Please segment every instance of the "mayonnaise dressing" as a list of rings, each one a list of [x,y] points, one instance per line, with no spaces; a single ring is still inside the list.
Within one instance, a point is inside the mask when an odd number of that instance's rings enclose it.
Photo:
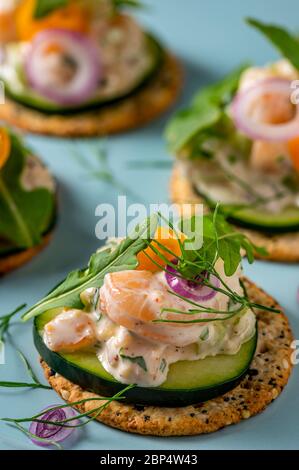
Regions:
[[[139,79],[145,75],[152,65],[154,58],[148,46],[147,37],[138,24],[130,17],[122,14],[117,25],[111,25],[107,23],[105,28],[98,30],[94,23],[91,34],[97,45],[102,66],[102,77],[97,89],[92,99],[110,98],[123,94],[132,89]],[[30,42],[12,42],[4,46],[4,57],[0,69],[0,78],[7,82],[12,91],[17,94],[24,94],[29,93],[37,98],[39,95],[29,88],[24,71],[24,64],[26,59],[26,55],[30,52]],[[56,59],[55,66],[55,74],[63,77],[65,73],[65,68],[62,61]],[[59,72],[59,62],[62,64]],[[41,74],[45,71],[41,69]],[[60,77],[56,77],[59,82]]]
[[[213,156],[212,159],[205,160],[201,158],[184,161],[182,165],[188,179],[192,182],[199,192],[213,201],[218,201],[224,204],[236,204],[234,203],[249,205],[256,202],[258,196],[267,202],[258,202],[258,208],[276,214],[289,207],[299,207],[299,180],[296,174],[289,152],[287,142],[272,142],[257,140],[251,142],[251,148],[249,154],[245,155],[228,142],[225,144],[212,138],[204,143],[204,148],[210,151]],[[242,92],[254,86],[261,81],[276,78],[280,78],[292,81],[299,78],[299,72],[285,59],[263,67],[251,67],[245,70],[241,76],[238,91]],[[258,103],[252,111],[257,118],[269,122],[280,114],[287,119],[291,119],[292,105],[284,98],[267,101],[269,97],[265,96],[265,102]]]
[[[35,156],[29,154],[26,158],[26,162],[21,177],[21,184],[23,188],[28,191],[34,190],[38,188],[44,188],[53,193],[55,190],[55,181],[53,177],[45,165]]]
[[[73,352],[94,345],[96,341],[95,328],[95,322],[91,315],[88,314],[81,310],[75,309],[65,310],[45,325],[43,336],[43,339],[48,348],[57,352]]]
[[[126,384],[135,383],[142,387],[153,387],[161,385],[166,381],[170,365],[179,361],[193,361],[220,354],[236,354],[244,343],[252,337],[255,331],[256,317],[250,309],[232,319],[222,322],[209,323],[198,326],[198,340],[184,347],[177,347],[147,340],[129,331],[124,327],[116,325],[104,315],[98,323],[97,330],[97,339],[101,342],[97,354],[99,359],[105,370],[120,382]]]
[[[244,309],[233,317],[227,320],[192,324],[180,329],[170,323],[155,323],[149,322],[144,324],[147,328],[153,325],[162,332],[166,333],[170,341],[164,342],[153,340],[142,327],[133,331],[118,324],[101,311],[101,299],[107,286],[104,279],[104,285],[99,289],[90,288],[81,294],[81,300],[85,306],[85,310],[67,310],[53,319],[49,334],[49,324],[45,326],[44,340],[50,349],[65,348],[67,344],[78,344],[82,339],[81,333],[76,330],[76,318],[85,316],[88,322],[93,321],[93,327],[87,334],[86,329],[83,337],[91,338],[89,333],[93,330],[93,343],[98,358],[105,370],[120,382],[126,384],[135,383],[142,387],[154,387],[163,384],[167,379],[170,365],[180,361],[193,361],[221,354],[236,354],[244,343],[248,341],[255,334],[256,320],[254,313],[249,309]],[[240,266],[233,276],[227,277],[224,272],[223,262],[219,259],[216,264],[215,268],[228,287],[237,294],[242,295],[242,288],[239,281],[242,272]],[[163,293],[169,289],[164,272],[159,272],[154,275],[154,289],[150,289],[148,301],[155,303],[158,294],[163,298]],[[201,303],[208,307],[223,311],[228,311],[228,298],[225,294],[218,292],[213,298]],[[170,295],[179,310],[188,311],[190,304],[174,296]],[[221,318],[220,315],[203,313],[195,318]],[[169,307],[169,305],[158,305],[159,313],[162,306]]]
[[[230,158],[233,153],[233,149],[222,144],[215,148],[213,159],[206,161],[200,159],[182,162],[181,167],[189,181],[191,181],[201,194],[213,201],[218,201],[224,204],[235,204],[237,200],[239,204],[243,204],[247,205],[254,204],[258,196],[265,201],[258,204],[258,209],[263,209],[274,214],[279,213],[289,206],[299,207],[298,199],[299,195],[299,184],[297,190],[290,190],[286,183],[289,176],[293,177],[294,171],[287,156],[277,154],[277,159],[279,159],[280,171],[279,173],[266,172],[250,167],[247,159],[242,156],[237,157],[232,165]],[[245,184],[239,184],[242,180]]]

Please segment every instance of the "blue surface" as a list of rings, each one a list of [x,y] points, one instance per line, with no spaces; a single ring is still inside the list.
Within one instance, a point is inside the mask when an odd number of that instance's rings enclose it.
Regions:
[[[241,62],[248,59],[260,64],[275,59],[276,54],[266,41],[243,23],[243,18],[250,15],[266,21],[274,21],[299,30],[299,8],[297,0],[252,0],[208,0],[148,0],[152,10],[140,14],[142,21],[162,38],[182,58],[186,71],[186,84],[181,104],[189,99],[191,95],[199,86],[219,77]],[[59,185],[59,223],[52,243],[43,253],[22,269],[0,280],[1,315],[25,301],[30,305],[42,296],[72,269],[83,265],[99,243],[94,234],[96,219],[94,215],[95,206],[102,202],[116,202],[117,190],[112,186],[91,177],[86,165],[81,165],[71,152],[70,142],[31,136],[28,141],[47,163],[57,178]],[[141,437],[120,432],[96,423],[88,424],[73,449],[243,449],[298,449],[299,421],[299,397],[298,390],[299,366],[296,366],[289,384],[281,396],[262,414],[238,425],[230,427],[211,435],[187,438],[165,438]],[[165,117],[144,129],[109,139],[106,145],[109,156],[109,163],[116,177],[142,199],[148,202],[162,202],[168,200],[169,169],[131,169],[130,161],[169,160],[161,134],[166,121]],[[246,273],[277,299],[284,306],[293,326],[295,337],[299,338],[299,307],[296,301],[296,292],[299,285],[299,267],[276,264],[256,262],[254,266],[245,266]],[[0,416],[19,417],[32,415],[50,404],[60,402],[54,391],[6,391],[0,390]],[[14,342],[26,353],[41,377],[31,336],[31,324],[17,325],[11,330]],[[17,448],[35,448],[24,435],[0,422],[0,449]],[[0,378],[9,380],[26,379],[23,368],[12,347],[7,346],[7,365],[0,367]],[[90,143],[82,141],[80,147],[91,163],[96,160],[90,152]]]

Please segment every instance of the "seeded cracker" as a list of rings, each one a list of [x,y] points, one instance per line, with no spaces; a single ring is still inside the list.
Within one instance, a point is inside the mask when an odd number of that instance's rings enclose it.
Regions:
[[[182,72],[178,61],[172,56],[168,54],[160,71],[145,85],[133,95],[115,104],[108,105],[93,111],[78,113],[69,116],[57,115],[48,115],[26,107],[6,98],[5,104],[0,106],[0,119],[29,132],[64,137],[73,137],[103,135],[112,134],[129,130],[144,125],[164,112],[171,106],[178,96],[182,83]]]
[[[247,236],[251,242],[259,246],[265,247],[268,253],[268,256],[263,258],[260,254],[256,254],[256,258],[262,258],[267,260],[285,262],[299,262],[299,231],[272,235],[249,229],[237,226],[236,228]],[[199,204],[205,202],[193,190],[188,180],[181,169],[179,163],[177,163],[174,168],[170,184],[170,193],[172,202],[179,204]]]
[[[112,402],[97,419],[103,423],[127,432],[158,436],[179,436],[205,434],[216,431],[226,426],[237,423],[261,412],[280,394],[287,383],[292,369],[290,357],[293,350],[291,346],[293,338],[287,318],[283,313],[279,314],[256,310],[259,336],[257,351],[248,373],[237,387],[224,395],[206,402],[185,407],[177,408],[171,408],[125,404],[120,402]],[[53,389],[67,402],[72,402],[100,396],[86,391],[52,371],[45,362],[41,360],[45,375]],[[251,301],[280,309],[275,300],[254,284],[245,279],[244,281]],[[81,412],[91,410],[98,406],[98,402],[84,402],[76,408]]]

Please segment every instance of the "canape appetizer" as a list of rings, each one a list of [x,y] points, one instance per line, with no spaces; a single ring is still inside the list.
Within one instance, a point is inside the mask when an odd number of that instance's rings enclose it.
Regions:
[[[0,132],[0,276],[22,265],[36,255],[49,241],[55,220],[55,185],[53,177],[42,163],[30,150],[26,148],[20,137],[5,128],[1,127]]]
[[[24,315],[24,321],[34,317],[34,342],[41,356],[41,363],[50,384],[68,403],[80,402],[75,406],[83,413],[92,411],[98,402],[93,402],[92,398],[111,397],[132,383],[120,401],[114,401],[96,417],[99,421],[129,432],[158,435],[187,435],[211,432],[262,411],[282,390],[287,381],[292,368],[290,358],[292,335],[287,319],[275,301],[242,275],[240,248],[245,249],[251,262],[253,247],[245,236],[233,230],[220,214],[201,216],[203,228],[203,244],[200,249],[190,250],[190,243],[193,239],[189,231],[179,232],[172,228],[156,226],[160,218],[153,216],[135,230],[134,235],[118,243],[108,243],[106,247],[93,255],[86,269],[72,273],[54,290]]]
[[[282,52],[284,59],[264,67],[244,67],[237,70],[220,82],[202,89],[195,97],[189,108],[176,114],[169,124],[166,135],[171,150],[178,157],[171,184],[172,199],[178,203],[204,201],[208,207],[213,208],[217,202],[221,202],[221,210],[227,214],[232,222],[245,232],[253,242],[265,246],[268,252],[266,259],[284,261],[299,261],[299,119],[298,103],[294,103],[296,90],[293,88],[299,78],[299,43],[296,38],[281,28],[264,25],[254,20],[249,20],[250,24],[262,31]]]
[[[142,125],[156,117],[168,108],[176,98],[181,84],[181,71],[176,59],[166,51],[156,38],[142,29],[133,18],[122,11],[123,6],[140,3],[111,0],[20,0],[10,3],[10,10],[0,11],[0,25],[2,29],[0,34],[1,54],[0,79],[5,83],[6,103],[0,109],[0,118],[19,127],[32,132],[62,136],[74,136],[103,135],[122,131]]]

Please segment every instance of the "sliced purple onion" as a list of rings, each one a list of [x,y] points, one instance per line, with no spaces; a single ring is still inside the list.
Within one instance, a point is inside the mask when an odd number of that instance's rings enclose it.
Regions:
[[[73,420],[67,424],[74,427],[67,427],[59,425],[42,423],[37,422],[33,421],[30,425],[29,429],[30,433],[37,437],[42,439],[46,439],[53,442],[59,443],[64,441],[72,435],[76,429],[75,426],[79,424],[79,420]],[[52,405],[42,411],[46,412],[37,419],[56,422],[60,422],[70,418],[74,418],[77,414],[75,410],[70,407],[52,409],[60,405]],[[33,443],[39,446],[46,447],[50,447],[52,442],[41,441],[32,437],[31,439]]]
[[[191,300],[198,301],[207,301],[212,299],[217,293],[213,288],[208,286],[204,284],[203,280],[208,280],[210,284],[218,288],[220,284],[219,279],[215,276],[211,274],[209,275],[206,273],[202,273],[195,278],[195,281],[191,281],[181,278],[178,272],[173,267],[168,265],[167,270],[165,274],[166,280],[170,288],[176,293]]]
[[[234,99],[231,108],[232,117],[237,128],[253,140],[280,141],[287,141],[299,135],[299,107],[297,103],[296,108],[296,113],[293,119],[285,123],[277,124],[273,124],[262,122],[258,122],[250,116],[250,108],[254,102],[266,94],[278,94],[285,95],[291,101],[291,96],[292,90],[291,85],[292,81],[276,78],[278,79],[268,79],[260,81],[255,85],[242,92],[238,93]]]
[[[61,105],[77,105],[85,102],[92,97],[98,86],[102,75],[102,68],[98,50],[94,42],[80,33],[67,30],[57,29],[49,29],[43,31],[35,36],[25,61],[25,70],[30,86],[41,95]],[[59,83],[59,85],[52,80],[49,73],[49,68],[56,66],[49,63],[49,56],[48,49],[56,44],[63,52],[65,51],[65,56],[76,69],[72,77],[67,77],[64,83]]]

